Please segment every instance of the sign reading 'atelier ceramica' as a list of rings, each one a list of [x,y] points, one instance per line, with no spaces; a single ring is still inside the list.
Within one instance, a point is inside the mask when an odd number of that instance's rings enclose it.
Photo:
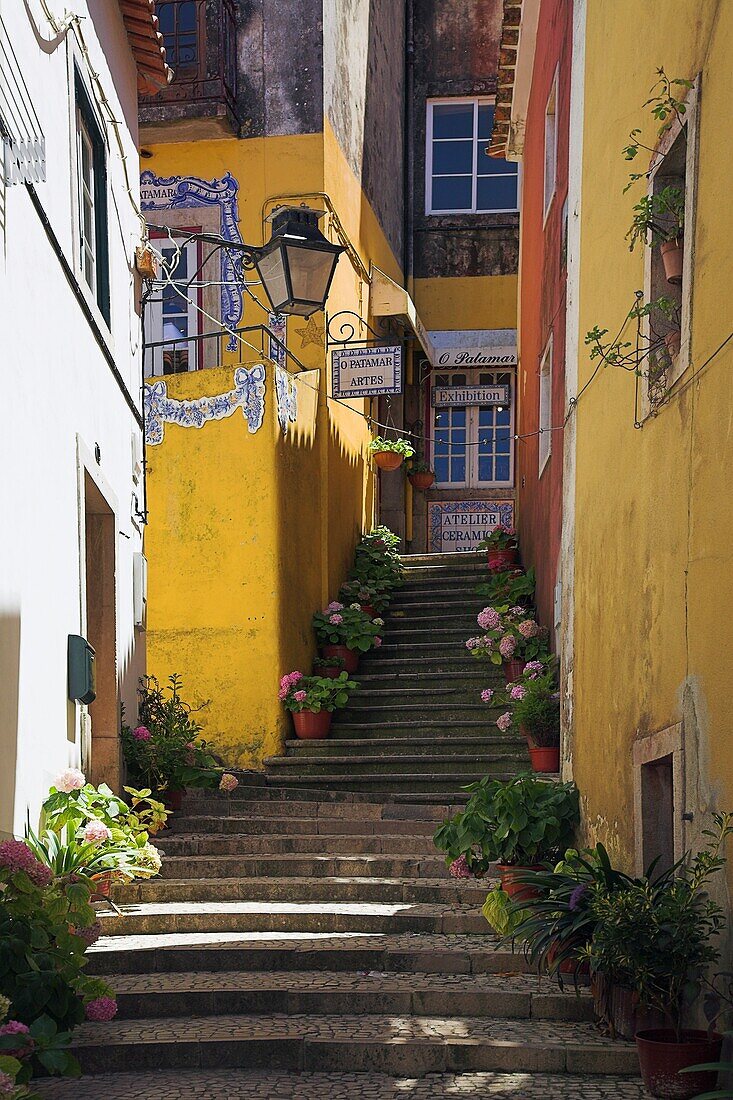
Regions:
[[[402,347],[347,348],[332,351],[332,392],[334,397],[353,398],[390,394],[400,394],[402,390]]]
[[[509,500],[479,501],[430,502],[428,506],[428,528],[429,550],[433,552],[458,552],[472,550],[495,528],[500,525],[513,527],[514,515],[513,502]]]

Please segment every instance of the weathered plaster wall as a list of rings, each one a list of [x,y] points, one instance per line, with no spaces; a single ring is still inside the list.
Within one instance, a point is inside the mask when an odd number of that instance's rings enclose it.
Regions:
[[[642,126],[644,143],[653,144],[656,131],[642,107],[660,64],[672,77],[701,78],[699,169],[692,284],[692,367],[683,375],[657,416],[634,429],[634,377],[612,369],[601,371],[578,404],[575,532],[574,657],[575,715],[571,749],[574,776],[581,790],[589,838],[605,840],[630,866],[634,849],[632,743],[639,737],[683,720],[687,778],[684,804],[676,808],[695,815],[684,827],[685,845],[697,844],[711,808],[729,809],[733,802],[733,755],[730,750],[730,690],[733,625],[729,594],[733,589],[733,510],[727,473],[733,462],[730,404],[731,343],[704,366],[731,330],[720,292],[733,278],[733,225],[721,196],[728,191],[729,159],[720,140],[720,122],[733,97],[733,74],[729,62],[733,39],[733,10],[725,3],[665,0],[641,7],[632,0],[618,0],[614,5],[588,4],[581,223],[580,333],[598,324],[616,332],[643,280],[643,254],[629,252],[625,241],[634,195],[621,195],[630,168],[619,152],[631,127]],[[578,383],[584,385],[594,369],[581,348]],[[607,72],[622,72],[609,105]]]

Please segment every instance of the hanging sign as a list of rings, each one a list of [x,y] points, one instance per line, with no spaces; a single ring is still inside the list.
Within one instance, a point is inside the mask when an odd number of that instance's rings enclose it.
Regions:
[[[332,351],[332,392],[334,397],[349,398],[365,397],[386,394],[400,394],[402,390],[402,346],[393,347],[345,348]]]
[[[509,405],[509,385],[486,385],[464,386],[436,386],[432,388],[431,397],[431,403],[433,408],[456,406],[479,405]]]
[[[442,502],[428,502],[428,543],[430,552],[458,552],[475,550],[480,542],[495,528],[500,525],[514,527],[514,506],[511,500],[464,501]]]

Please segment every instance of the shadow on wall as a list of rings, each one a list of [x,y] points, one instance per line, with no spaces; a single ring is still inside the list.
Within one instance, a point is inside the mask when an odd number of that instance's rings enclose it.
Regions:
[[[0,611],[0,681],[2,688],[0,695],[0,757],[2,764],[0,771],[0,839],[13,836],[17,753],[20,637],[20,611]]]

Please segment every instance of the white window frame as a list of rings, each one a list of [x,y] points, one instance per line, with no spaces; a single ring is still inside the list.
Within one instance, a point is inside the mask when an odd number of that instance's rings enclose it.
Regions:
[[[97,222],[98,214],[95,203],[95,195],[97,183],[95,167],[95,157],[93,140],[83,116],[80,106],[76,104],[76,139],[77,161],[77,228],[79,248],[78,262],[81,274],[87,286],[96,298],[97,288]],[[89,161],[91,187],[87,186],[82,168],[85,150]],[[90,236],[87,235],[85,227],[85,213],[88,205],[91,213]],[[91,282],[87,272],[87,258],[91,266]]]
[[[202,316],[195,301],[190,300],[199,292],[193,288],[185,298],[181,296],[181,313],[185,313],[188,319],[189,337],[180,343],[189,347],[189,359],[187,372],[193,372],[203,368],[203,341],[196,339],[203,331]],[[154,295],[146,305],[145,332],[147,342],[156,343],[163,340],[163,327],[165,322],[162,306],[162,285],[159,284]],[[163,376],[164,372],[163,356],[166,349],[162,346],[151,349],[152,363],[152,372],[149,368],[150,359],[146,359],[145,370],[147,376]],[[199,264],[199,254],[197,241],[193,240],[182,244],[181,250],[194,257],[194,272]],[[165,237],[154,237],[153,245],[160,251],[168,242]]]
[[[478,108],[484,105],[495,106],[495,97],[445,97],[428,99],[426,105],[426,165],[425,188],[425,210],[427,215],[466,215],[491,213],[502,214],[518,213],[521,179],[521,165],[517,163],[517,205],[512,208],[477,208],[478,152],[479,147],[478,130]],[[473,119],[472,203],[470,209],[449,209],[433,208],[432,203],[433,157],[433,110],[435,106],[450,104],[469,104],[473,104],[474,114]]]
[[[544,156],[543,193],[543,225],[547,218],[557,189],[557,162],[558,120],[557,116],[558,104],[558,68],[556,67],[546,105],[544,119]]]
[[[551,333],[540,363],[538,394],[538,427],[540,431],[538,438],[538,477],[541,477],[552,453],[552,433],[551,429],[552,411],[553,365],[553,337]]]
[[[465,368],[453,367],[435,372],[441,374],[453,374],[467,375],[467,385],[478,384],[479,373],[506,373],[510,375],[510,392],[509,401],[510,419],[508,427],[510,440],[509,459],[509,476],[507,480],[497,481],[487,481],[478,479],[479,459],[479,450],[478,445],[480,428],[479,423],[479,406],[466,406],[466,443],[471,445],[466,445],[466,478],[461,482],[456,481],[434,482],[434,489],[463,489],[512,488],[514,484],[514,469],[515,457],[514,436],[515,414],[514,407],[516,388],[516,371],[487,368]],[[435,469],[435,412],[440,410],[431,409],[431,417],[430,446],[431,464]],[[476,374],[476,382],[469,380],[472,374]]]

